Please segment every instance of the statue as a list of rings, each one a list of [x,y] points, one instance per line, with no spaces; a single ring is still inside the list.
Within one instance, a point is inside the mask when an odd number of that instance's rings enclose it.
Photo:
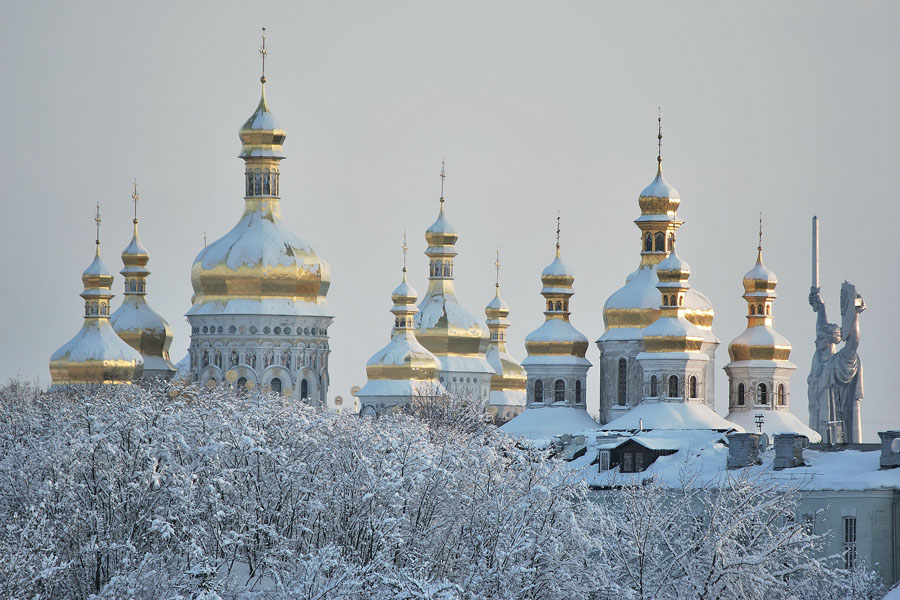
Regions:
[[[841,291],[841,304],[842,326],[828,323],[824,303],[821,298],[818,277],[818,221],[813,217],[813,283],[809,296],[809,303],[817,314],[815,350],[808,378],[809,420],[810,427],[820,433],[825,441],[832,443],[861,443],[860,401],[863,397],[863,376],[861,362],[857,353],[859,342],[859,314],[865,310],[865,303],[852,284],[844,281]],[[836,347],[842,340],[845,344],[839,351]]]

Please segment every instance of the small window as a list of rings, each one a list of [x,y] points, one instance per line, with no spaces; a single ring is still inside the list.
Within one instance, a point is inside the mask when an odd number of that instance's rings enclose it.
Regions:
[[[667,295],[663,295],[663,305],[665,306],[669,306],[668,296]]]
[[[757,305],[757,314],[760,315],[764,315],[763,305],[759,304],[761,305]]]
[[[765,311],[767,316],[771,316],[771,305],[767,304],[765,307]]]
[[[270,387],[273,392],[278,394],[282,394],[282,380],[276,377],[270,381]]]
[[[547,311],[553,311],[553,302],[548,300]]]
[[[763,405],[768,404],[768,390],[766,384],[760,383],[757,387],[757,404]]]
[[[677,375],[671,375],[668,379],[668,397],[673,398],[678,398],[678,393],[679,383]]]
[[[690,376],[690,398],[698,398],[697,384],[697,380],[696,376]]]
[[[751,315],[755,315],[756,313],[755,309],[755,305],[750,304],[750,313]]]
[[[579,403],[583,402],[582,397],[582,385],[580,380],[576,380],[575,385],[575,403]]]
[[[784,384],[779,384],[777,390],[777,402],[779,406],[784,406],[786,401],[785,396],[785,388]]]
[[[534,385],[534,397],[533,401],[538,403],[543,402],[543,384],[542,380],[537,380]]]
[[[670,298],[670,305],[673,306],[677,306],[677,302],[676,297],[675,295],[671,295]]]
[[[556,379],[554,386],[554,402],[559,403],[565,403],[565,382],[561,379]]]
[[[301,382],[301,391],[300,395],[302,400],[309,400],[309,385],[307,380],[303,379]]]
[[[845,568],[849,570],[853,569],[856,565],[857,561],[857,550],[856,546],[857,538],[857,527],[856,517],[843,517],[843,544],[844,552],[843,552]]]
[[[737,405],[742,406],[745,404],[745,387],[743,383],[738,384],[737,399]]]
[[[237,386],[240,390],[245,388],[247,383],[247,379],[244,377],[240,377],[237,381]]]
[[[653,243],[652,234],[648,231],[645,236],[644,245],[644,252],[651,252],[653,248],[652,247]]]
[[[627,398],[627,362],[625,358],[620,358],[618,362],[618,372],[617,401],[619,406],[625,406]]]
[[[665,245],[665,240],[663,232],[657,232],[655,236],[655,252],[666,252]]]
[[[558,311],[562,311],[562,304],[560,301],[556,301],[555,306],[555,310]]]
[[[658,397],[658,379],[656,375],[652,375],[650,379],[650,397]]]
[[[679,295],[678,298],[678,304],[679,306],[683,306],[684,302],[684,297],[683,295]]]

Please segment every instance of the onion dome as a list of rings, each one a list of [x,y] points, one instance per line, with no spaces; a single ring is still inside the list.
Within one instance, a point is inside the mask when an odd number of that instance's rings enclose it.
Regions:
[[[96,251],[94,259],[82,275],[84,290],[80,295],[85,301],[84,321],[81,329],[75,336],[52,355],[49,364],[53,386],[88,384],[128,384],[142,375],[143,363],[141,355],[118,336],[111,326],[109,320],[109,300],[115,296],[110,292],[113,278],[101,259],[99,233],[100,215],[98,205],[96,217],[97,228]]]
[[[743,296],[748,305],[747,320],[747,329],[734,339],[729,345],[729,355],[732,361],[764,360],[788,362],[791,350],[790,341],[772,328],[772,316],[774,300],[777,296],[774,290],[777,284],[777,276],[763,264],[760,245],[756,263],[744,276],[743,281],[744,292]]]
[[[149,253],[141,243],[138,233],[138,221],[136,213],[136,206],[138,198],[136,183],[133,198],[135,202],[135,210],[133,238],[121,255],[124,267],[120,272],[125,278],[124,302],[110,317],[111,326],[122,339],[141,354],[144,364],[144,377],[153,376],[170,377],[176,370],[170,359],[169,350],[173,335],[170,327],[166,320],[152,309],[146,301],[146,279],[150,272],[147,268]]]
[[[659,318],[643,330],[644,350],[649,353],[678,352],[699,352],[704,341],[715,341],[710,332],[702,330],[687,319],[684,304],[689,288],[690,266],[677,253],[673,243],[669,256],[660,262],[657,267],[658,282],[656,286],[661,295],[660,313]]]
[[[569,301],[574,294],[573,286],[574,276],[561,259],[559,239],[559,228],[557,227],[556,255],[554,261],[543,270],[541,276],[542,287],[541,294],[545,300],[546,308],[544,312],[545,322],[537,329],[526,336],[526,348],[528,356],[522,361],[523,365],[546,363],[551,355],[557,364],[577,364],[590,366],[590,362],[584,357],[589,343],[587,338],[570,323]]]
[[[479,321],[461,305],[455,294],[453,260],[456,255],[455,246],[459,236],[446,218],[444,206],[445,199],[441,193],[438,219],[426,230],[425,237],[428,244],[425,253],[429,260],[429,283],[428,290],[419,304],[419,311],[415,317],[416,336],[420,342],[440,359],[443,371],[453,372],[494,373],[485,359],[487,336]],[[444,173],[443,168],[441,174],[443,181]]]
[[[267,104],[263,75],[261,97],[258,107],[240,130],[242,146],[240,156],[245,162],[245,207],[239,222],[224,236],[208,245],[197,255],[192,268],[191,277],[194,294],[189,316],[205,314],[245,314],[320,315],[330,283],[330,267],[307,242],[289,230],[281,219],[280,206],[279,163],[284,157],[282,146],[286,136],[285,131],[277,127]]]
[[[409,398],[417,394],[433,395],[446,393],[437,378],[441,364],[437,357],[428,350],[417,340],[413,323],[418,310],[415,305],[417,294],[407,280],[405,261],[406,246],[404,242],[404,258],[403,279],[391,295],[393,305],[390,312],[394,315],[394,325],[390,342],[370,358],[366,366],[368,381],[358,393],[359,397],[382,396],[390,396],[396,398]]]
[[[486,357],[495,373],[491,379],[490,406],[510,405],[525,407],[526,401],[527,374],[522,366],[508,351],[506,341],[506,331],[510,325],[508,318],[509,307],[499,294],[499,264],[499,251],[495,265],[497,269],[497,280],[495,286],[495,296],[485,307],[486,322],[490,335]]]
[[[641,329],[656,321],[659,316],[659,293],[656,288],[657,280],[657,264],[669,256],[674,243],[676,231],[684,224],[677,217],[677,211],[680,205],[680,194],[663,176],[661,165],[661,135],[661,126],[658,136],[660,144],[656,177],[640,194],[638,199],[641,215],[634,221],[641,233],[641,263],[637,270],[627,276],[625,285],[612,294],[604,304],[603,312],[605,331],[599,342],[610,340],[637,340],[642,338]],[[683,311],[687,319],[700,328],[711,330],[714,314],[712,304],[706,296],[693,288],[688,288],[685,294]]]

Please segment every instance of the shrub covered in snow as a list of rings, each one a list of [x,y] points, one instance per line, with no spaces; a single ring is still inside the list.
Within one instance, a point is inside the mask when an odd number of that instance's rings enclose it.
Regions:
[[[368,419],[318,410],[269,394],[235,395],[229,390],[164,387],[86,388],[46,394],[16,382],[0,390],[0,598],[220,598],[473,599],[679,597],[787,597],[815,578],[820,600],[851,590],[847,578],[812,558],[816,539],[783,519],[793,501],[764,489],[757,493],[741,485],[720,495],[663,501],[661,489],[629,486],[592,499],[580,478],[560,462],[512,444],[492,428],[437,417],[430,406],[426,422],[404,414]]]

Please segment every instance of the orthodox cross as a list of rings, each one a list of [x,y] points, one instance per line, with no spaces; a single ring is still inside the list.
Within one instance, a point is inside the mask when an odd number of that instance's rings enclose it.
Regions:
[[[559,210],[557,215],[556,242],[556,256],[559,257],[560,255],[560,215]]]
[[[661,127],[661,107],[658,107],[658,158],[657,156],[658,163],[661,163],[661,142],[662,138]]]
[[[496,280],[495,286],[498,290],[500,286],[499,282],[499,278],[500,268],[501,264],[499,256],[499,246],[496,250],[496,259],[495,263],[496,273]]]
[[[99,206],[99,202],[97,202],[96,207],[95,219],[96,227],[96,238],[95,242],[97,246],[97,251],[99,255],[100,237],[100,227],[101,219]]]
[[[403,255],[403,273],[405,274],[407,271],[407,252],[408,248],[407,243],[407,235],[406,230],[404,230],[403,237],[403,243],[402,247]]]
[[[266,35],[265,33],[266,29],[264,26],[262,29],[262,44],[259,52],[261,56],[262,60],[262,69],[261,82],[264,83],[266,82],[265,73],[265,61],[268,51],[266,48]]]
[[[137,188],[136,178],[134,181],[134,189],[133,193],[131,197],[134,205],[134,219],[133,221],[135,224],[138,223],[137,214],[137,205],[140,198]]]
[[[441,189],[440,198],[441,206],[443,206],[444,198],[444,187],[446,175],[445,168],[445,157],[442,157],[442,166],[440,174],[441,182]]]
[[[758,247],[758,251],[761,251],[761,242],[763,233],[762,220],[762,214],[760,211],[759,222]]]

